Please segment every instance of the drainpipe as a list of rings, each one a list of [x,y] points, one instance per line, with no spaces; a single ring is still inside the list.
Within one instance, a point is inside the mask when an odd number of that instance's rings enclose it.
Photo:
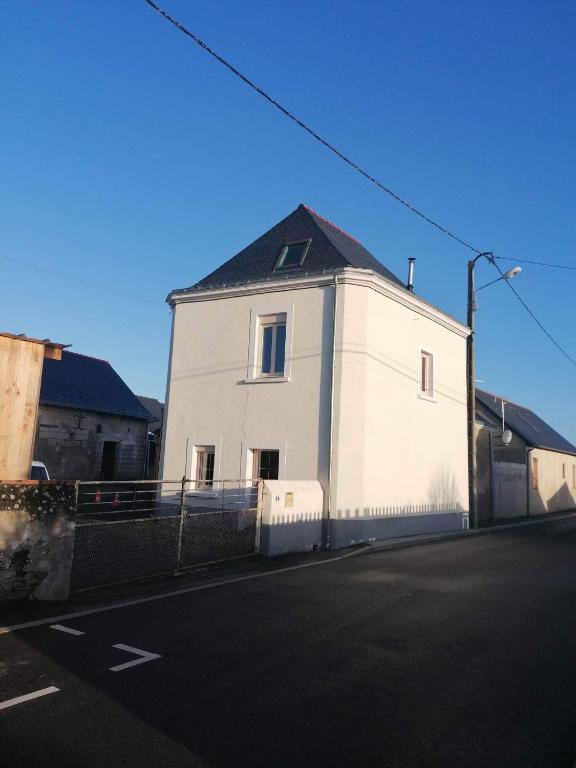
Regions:
[[[333,318],[332,362],[330,388],[330,414],[329,435],[328,458],[328,496],[327,511],[325,519],[325,535],[324,546],[329,551],[331,542],[330,537],[331,511],[333,495],[332,490],[333,435],[334,411],[334,390],[336,355],[336,330],[338,287],[338,279],[336,273],[334,276],[334,295]]]

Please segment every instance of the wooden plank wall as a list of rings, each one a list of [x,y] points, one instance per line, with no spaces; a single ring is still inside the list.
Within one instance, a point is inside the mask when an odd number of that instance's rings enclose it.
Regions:
[[[44,348],[41,344],[0,336],[0,481],[28,480],[32,461],[44,352]]]

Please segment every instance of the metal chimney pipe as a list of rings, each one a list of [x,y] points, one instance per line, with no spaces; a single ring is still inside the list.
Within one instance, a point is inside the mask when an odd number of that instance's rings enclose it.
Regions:
[[[408,271],[408,276],[407,289],[411,292],[413,292],[413,287],[414,267],[414,263],[416,259],[411,256],[408,260],[409,264]]]

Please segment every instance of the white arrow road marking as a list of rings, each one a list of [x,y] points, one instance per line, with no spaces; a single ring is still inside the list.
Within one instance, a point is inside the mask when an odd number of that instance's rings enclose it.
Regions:
[[[0,703],[0,710],[8,708],[24,702],[44,696],[53,693],[58,692],[60,689],[54,686],[51,686],[46,688],[35,691],[31,693],[14,698]]]
[[[135,654],[140,657],[140,658],[118,665],[109,668],[110,671],[118,672],[131,667],[151,661],[155,659],[162,658],[160,654],[148,652],[123,644],[116,644],[112,647]]]
[[[56,630],[76,636],[80,636],[85,634],[84,632],[58,624],[50,625],[50,628]]]

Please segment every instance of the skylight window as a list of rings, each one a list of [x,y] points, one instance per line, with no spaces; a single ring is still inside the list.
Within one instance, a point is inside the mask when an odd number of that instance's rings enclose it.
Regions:
[[[303,262],[310,244],[311,240],[287,244],[283,246],[275,266],[275,269],[283,269],[301,266]]]

